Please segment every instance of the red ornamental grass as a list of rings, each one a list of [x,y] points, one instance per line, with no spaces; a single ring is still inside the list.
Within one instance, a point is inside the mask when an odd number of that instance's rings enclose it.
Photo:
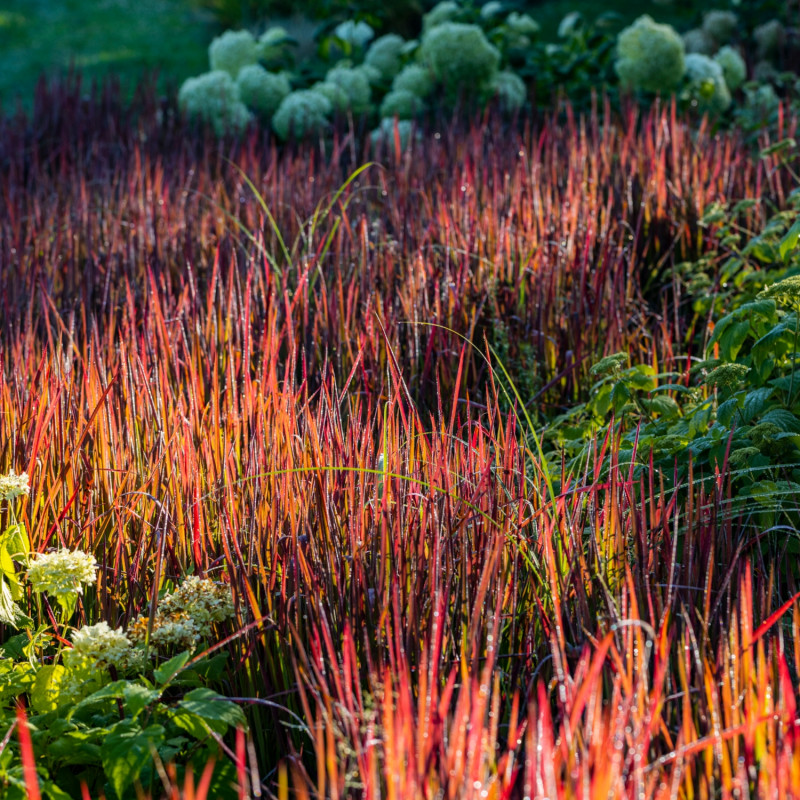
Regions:
[[[145,88],[130,108],[109,88],[86,99],[76,87],[41,88],[33,118],[0,120],[0,188],[7,211],[0,219],[0,462],[31,473],[31,496],[18,506],[36,549],[58,546],[91,550],[102,566],[98,585],[79,604],[81,619],[124,625],[144,610],[158,584],[192,571],[229,581],[237,604],[228,683],[236,697],[251,698],[252,747],[243,736],[231,743],[242,793],[262,775],[275,795],[317,797],[790,797],[800,781],[796,728],[797,586],[778,542],[731,512],[728,476],[684,494],[664,492],[659,475],[615,469],[602,482],[591,464],[580,480],[542,461],[528,429],[517,420],[485,361],[486,343],[508,342],[509,358],[524,360],[521,341],[532,347],[530,409],[554,410],[585,395],[588,368],[601,355],[621,350],[661,370],[685,368],[679,354],[690,325],[677,286],[652,293],[650,274],[708,251],[710,231],[697,223],[710,203],[762,197],[782,202],[791,184],[785,169],[754,159],[736,136],[692,131],[668,108],[575,118],[569,112],[511,131],[495,119],[485,126],[433,127],[409,152],[368,154],[350,133],[282,149],[256,130],[237,142],[216,140],[182,125],[173,106]],[[753,207],[743,222],[757,227],[764,209]],[[380,162],[344,182],[373,155]],[[795,133],[793,117],[778,136]]]

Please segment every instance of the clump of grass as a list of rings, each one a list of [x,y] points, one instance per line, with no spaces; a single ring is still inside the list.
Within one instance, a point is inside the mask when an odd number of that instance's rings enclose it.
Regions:
[[[40,90],[33,120],[0,118],[0,192],[7,201],[0,240],[0,467],[28,471],[32,493],[17,504],[35,549],[76,546],[95,555],[101,568],[99,583],[78,602],[83,621],[124,625],[148,609],[155,590],[172,588],[183,575],[228,575],[236,601],[226,691],[249,702],[254,757],[270,791],[281,797],[399,796],[691,796],[691,792],[789,797],[788,768],[800,751],[795,733],[797,642],[796,584],[777,540],[728,510],[731,486],[725,473],[682,496],[664,490],[653,470],[637,479],[615,459],[620,443],[601,439],[580,480],[543,460],[530,432],[542,416],[584,395],[591,364],[620,351],[670,369],[693,321],[669,286],[656,304],[646,286],[653,271],[703,253],[710,246],[698,221],[713,201],[786,195],[790,177],[752,160],[736,136],[691,132],[668,107],[615,120],[606,106],[587,118],[548,119],[511,131],[498,124],[433,128],[370,168],[352,131],[340,130],[329,143],[282,148],[255,131],[235,144],[184,128],[172,105],[143,88],[138,103],[126,108],[111,88],[83,102],[75,86]],[[503,395],[504,370],[487,368],[497,318],[509,337],[530,341],[541,388],[534,399]]]

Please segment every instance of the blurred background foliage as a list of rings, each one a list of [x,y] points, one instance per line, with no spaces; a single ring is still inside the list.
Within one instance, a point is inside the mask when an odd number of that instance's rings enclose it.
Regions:
[[[207,69],[207,47],[213,36],[228,28],[248,27],[257,31],[279,20],[298,41],[311,40],[320,23],[362,18],[380,32],[394,31],[410,39],[419,33],[422,14],[435,4],[435,0],[301,0],[87,0],[4,0],[0,9],[0,103],[7,111],[19,103],[29,108],[36,83],[42,75],[50,77],[64,74],[71,68],[80,69],[87,84],[110,74],[117,76],[127,91],[131,91],[144,71],[158,71],[160,86],[173,86]],[[699,23],[709,4],[696,0],[506,0],[504,8],[526,10],[540,23],[544,40],[555,40],[559,23],[567,13],[578,11],[589,21],[612,11],[611,25],[619,29],[644,12],[683,31]],[[771,15],[800,16],[800,0],[719,0],[714,7],[734,7],[746,26]]]

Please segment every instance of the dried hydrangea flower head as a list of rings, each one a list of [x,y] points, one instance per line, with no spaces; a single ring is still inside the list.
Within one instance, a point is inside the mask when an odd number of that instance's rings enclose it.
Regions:
[[[679,35],[671,26],[658,24],[649,15],[643,15],[619,34],[617,42],[617,57],[615,68],[622,83],[626,87],[654,92],[672,90],[678,86],[685,71],[685,54],[683,41]]]
[[[127,665],[131,649],[131,642],[121,628],[113,629],[104,621],[91,626],[86,626],[72,633],[73,648],[64,653],[64,664],[69,667],[77,667],[87,665],[103,668],[111,666],[118,668],[123,668]]]
[[[163,598],[159,604],[151,633],[150,644],[157,648],[177,647],[185,649],[194,647],[202,640],[210,637],[213,624],[229,619],[235,613],[229,586],[191,575],[174,592]],[[129,637],[136,642],[144,642],[147,634],[148,620],[147,614],[136,619],[129,629]]]
[[[34,590],[41,593],[45,592],[59,600],[83,594],[83,586],[95,583],[97,578],[97,563],[93,556],[78,550],[72,551],[64,549],[57,552],[38,554],[28,570],[28,578]]]
[[[26,496],[30,495],[29,475],[25,472],[17,474],[12,470],[8,474],[0,476],[0,500],[8,501],[12,501],[21,496]]]

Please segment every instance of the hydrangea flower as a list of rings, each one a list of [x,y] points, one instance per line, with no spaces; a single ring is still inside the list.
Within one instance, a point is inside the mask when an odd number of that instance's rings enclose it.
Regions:
[[[179,108],[190,118],[210,123],[217,135],[223,135],[228,132],[239,132],[245,128],[251,119],[250,113],[241,101],[236,83],[227,71],[217,70],[186,80],[180,88],[178,96]]]
[[[785,28],[779,20],[773,19],[755,28],[753,32],[753,36],[757,44],[759,57],[762,59],[766,59],[774,57],[785,43],[786,35]]]
[[[778,74],[776,69],[772,62],[766,59],[762,59],[754,65],[752,74],[753,80],[762,83],[768,83],[774,80]]]
[[[386,95],[380,107],[380,113],[382,118],[391,118],[396,116],[400,119],[411,119],[421,112],[424,106],[423,102],[417,95],[405,90],[393,90]]]
[[[464,89],[481,91],[490,83],[500,64],[500,55],[497,49],[489,43],[482,29],[476,25],[452,22],[447,22],[436,26],[424,34],[418,56],[421,62],[428,65],[436,78],[444,84],[446,90],[453,95]]]
[[[432,92],[434,85],[434,79],[430,69],[418,64],[409,64],[401,70],[395,78],[392,84],[393,91],[407,91],[421,98],[425,98]]]
[[[201,640],[210,636],[213,623],[225,621],[233,615],[234,608],[229,587],[216,584],[212,581],[193,576],[186,579],[174,592],[162,599],[157,609],[151,633],[150,643],[157,648],[165,647],[192,648]],[[128,631],[132,641],[141,642],[145,641],[148,624],[148,615],[142,615],[135,620]]]
[[[712,55],[715,51],[716,47],[715,43],[706,33],[702,28],[695,28],[684,33],[682,37],[686,53],[698,53],[706,55]]]
[[[341,113],[347,111],[349,107],[349,98],[347,94],[339,85],[324,81],[319,81],[310,87],[310,91],[312,91],[320,94],[328,100],[333,111]]]
[[[530,46],[531,40],[540,30],[539,24],[528,14],[513,11],[506,18],[501,29],[508,47],[519,48],[521,49]]]
[[[370,108],[371,102],[371,89],[369,79],[363,70],[344,66],[337,66],[328,71],[325,81],[339,86],[344,90],[348,97],[350,109],[355,113],[362,113]]]
[[[257,63],[260,54],[259,45],[252,34],[246,30],[236,31],[229,30],[212,40],[208,50],[211,72],[219,70],[226,72],[234,79],[238,76],[239,71],[246,66]]]
[[[405,150],[410,140],[414,130],[413,123],[411,120],[396,120],[392,118],[386,118],[381,120],[379,126],[371,132],[370,138],[373,148],[377,148],[382,145],[394,149],[395,133],[399,136],[400,142],[400,149]]]
[[[29,475],[25,472],[17,474],[12,470],[6,475],[0,476],[0,500],[5,501],[12,501],[21,496],[26,496],[30,495]]]
[[[94,557],[79,550],[71,551],[63,549],[54,553],[38,554],[28,570],[28,579],[35,591],[48,594],[60,601],[82,594],[84,585],[89,585],[96,582],[97,563]]]
[[[287,140],[290,135],[300,138],[325,127],[327,123],[327,117],[332,111],[331,102],[321,93],[309,90],[300,90],[292,93],[285,97],[272,119],[272,127],[276,134],[283,140]]]
[[[626,28],[619,34],[617,42],[617,57],[615,68],[623,86],[655,92],[672,90],[678,85],[685,71],[685,60],[683,40],[671,26],[658,24],[648,15],[642,15],[630,26]]]
[[[281,58],[288,39],[289,35],[285,28],[278,26],[267,29],[258,40],[258,53],[261,60],[268,62]]]
[[[92,626],[86,626],[72,633],[73,648],[64,652],[64,662],[67,667],[74,667],[86,665],[102,668],[112,666],[119,668],[126,666],[131,649],[131,642],[121,628],[113,629],[104,621]]]
[[[745,91],[747,108],[753,115],[761,119],[767,119],[777,110],[780,104],[780,99],[775,90],[771,84],[766,83],[761,85],[756,89],[746,89]]]
[[[348,20],[337,25],[333,32],[335,36],[353,47],[361,49],[374,37],[374,31],[370,25],[363,21],[355,22],[352,20]]]
[[[382,73],[374,65],[364,63],[352,68],[356,72],[361,73],[367,80],[370,85],[374,85],[382,82],[383,78]]]
[[[527,97],[527,90],[524,82],[517,74],[510,70],[504,70],[496,74],[493,79],[491,85],[492,92],[498,97],[501,107],[509,111],[517,110],[525,104]]]
[[[262,119],[269,120],[273,115],[282,101],[292,90],[288,78],[284,75],[269,72],[260,65],[256,64],[245,67],[240,71],[236,83],[241,101],[258,114]]]
[[[454,21],[460,18],[463,13],[461,6],[452,0],[443,0],[423,16],[422,27],[424,33],[444,23]]]
[[[690,83],[690,91],[700,107],[713,112],[723,112],[731,105],[731,94],[725,82],[722,67],[714,60],[701,54],[689,54],[685,59],[686,73]]]
[[[723,71],[724,78],[728,88],[734,91],[740,87],[746,79],[746,65],[744,60],[738,50],[726,45],[719,50],[713,58],[719,64]]]
[[[497,0],[490,0],[482,6],[480,13],[481,18],[488,20],[498,15],[502,10],[502,3]]]
[[[397,34],[388,34],[375,40],[370,47],[366,54],[364,63],[376,69],[384,80],[391,80],[400,70],[402,66],[402,51],[406,41]]]
[[[739,21],[737,16],[733,11],[717,10],[712,10],[705,13],[703,22],[702,29],[718,46],[730,42],[734,35]]]

